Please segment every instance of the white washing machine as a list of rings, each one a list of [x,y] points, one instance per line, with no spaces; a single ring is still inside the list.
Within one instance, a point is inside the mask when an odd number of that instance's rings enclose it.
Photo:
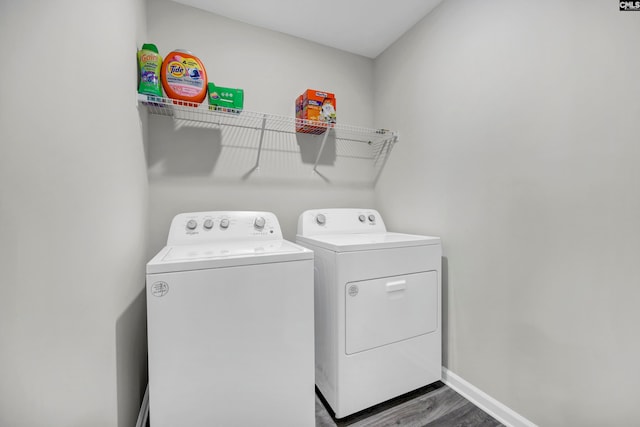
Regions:
[[[310,250],[284,240],[276,216],[267,212],[203,212],[181,214],[173,218],[167,244],[147,265],[147,295],[150,423],[152,427],[201,426],[315,426],[314,350],[313,325],[313,254]]]
[[[312,249],[315,255],[315,338],[316,384],[335,413],[336,418],[341,418],[441,379],[441,243],[440,238],[387,232],[380,214],[373,209],[322,209],[306,211],[299,217],[297,243]]]

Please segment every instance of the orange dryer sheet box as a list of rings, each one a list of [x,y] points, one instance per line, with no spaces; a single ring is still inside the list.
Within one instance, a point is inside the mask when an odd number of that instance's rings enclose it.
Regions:
[[[321,134],[329,127],[336,123],[336,102],[335,95],[331,93],[312,89],[308,89],[296,99],[296,119],[296,132]],[[303,120],[313,121],[318,123],[305,123]]]

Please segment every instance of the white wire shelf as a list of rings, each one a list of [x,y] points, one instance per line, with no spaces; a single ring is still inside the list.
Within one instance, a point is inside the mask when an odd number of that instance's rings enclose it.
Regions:
[[[197,104],[149,95],[138,94],[138,101],[140,105],[144,105],[151,114],[173,117],[175,128],[190,127],[222,129],[226,128],[249,129],[260,131],[256,147],[258,151],[255,165],[253,169],[259,168],[265,134],[274,133],[278,134],[303,135],[307,134],[318,135],[322,142],[312,171],[321,175],[317,168],[328,138],[330,134],[340,146],[351,146],[351,149],[346,149],[345,157],[356,157],[374,162],[375,173],[374,180],[375,184],[393,147],[398,140],[398,133],[387,129],[374,129],[343,124],[339,123],[329,124],[290,117],[250,111],[246,110],[211,110],[206,101],[201,104]],[[302,133],[295,130],[301,128],[305,128]]]

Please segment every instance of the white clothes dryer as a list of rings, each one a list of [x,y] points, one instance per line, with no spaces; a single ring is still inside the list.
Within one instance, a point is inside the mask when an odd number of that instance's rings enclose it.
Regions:
[[[315,259],[315,339],[316,385],[335,413],[336,418],[341,418],[441,379],[441,238],[434,237],[387,232],[380,214],[372,209],[320,209],[306,211],[299,218],[296,242],[313,250]]]
[[[313,337],[313,252],[283,239],[278,221],[274,214],[266,212],[201,212],[176,215],[172,222],[167,244],[147,265],[147,296],[150,422],[152,427],[199,426],[315,426],[314,350]]]

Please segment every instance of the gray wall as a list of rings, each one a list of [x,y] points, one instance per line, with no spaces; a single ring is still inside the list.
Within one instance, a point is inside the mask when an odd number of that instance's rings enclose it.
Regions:
[[[640,15],[618,11],[617,2],[591,1],[549,1],[447,0],[375,61],[375,86],[376,124],[401,130],[401,138],[376,189],[376,204],[392,229],[443,236],[445,261],[444,362],[450,370],[541,426],[637,425],[640,412],[637,402],[640,380],[638,327],[640,323],[640,221],[640,144],[638,122],[640,115],[640,57],[636,41],[640,40]]]
[[[252,130],[247,131],[183,128],[175,132],[170,118],[150,116],[147,146],[150,189],[150,232],[149,258],[165,244],[169,223],[174,215],[181,212],[208,210],[264,210],[276,212],[286,238],[295,239],[298,214],[307,209],[325,207],[373,206],[374,194],[368,161],[359,161],[339,156],[344,147],[329,144],[328,156],[323,156],[320,169],[329,183],[311,172],[314,165],[309,163],[321,140],[282,134],[269,134],[266,138],[259,171],[247,174],[254,164],[257,153],[258,133]],[[245,109],[292,117],[295,113],[295,98],[307,88],[319,89],[336,93],[338,122],[364,126],[373,126],[373,60],[228,19],[197,9],[164,0],[153,0],[148,3],[148,24],[149,40],[155,42],[163,56],[174,49],[189,49],[205,63],[209,81],[225,87],[242,87],[245,91]],[[176,28],[189,28],[189,31],[175,31]]]
[[[136,82],[135,54],[144,32],[144,2],[119,0],[106,2],[62,1],[0,1],[0,43],[3,47],[5,75],[0,80],[0,426],[94,427],[133,426],[145,384],[145,310],[143,294],[148,192],[141,132],[134,94]]]
[[[164,242],[170,217],[183,210],[266,208],[279,214],[287,237],[295,235],[295,220],[302,209],[323,206],[374,206],[394,230],[442,235],[445,253],[445,364],[454,372],[540,425],[632,425],[640,415],[636,401],[640,372],[636,364],[640,267],[638,135],[640,57],[632,44],[640,38],[637,14],[621,13],[609,2],[446,1],[375,62],[164,1],[145,3],[120,0],[97,5],[79,1],[35,2],[0,2],[0,40],[17,72],[0,82],[0,426],[132,426],[145,380],[144,263]],[[317,180],[287,140],[273,140],[261,174],[242,179],[254,156],[223,145],[224,136],[208,129],[174,130],[166,119],[151,116],[145,154],[135,98],[135,50],[144,41],[157,42],[162,52],[187,47],[203,58],[213,82],[247,89],[247,109],[292,115],[295,96],[309,86],[338,93],[338,121],[401,130],[401,138],[374,193],[360,163],[324,164],[331,183]],[[171,31],[185,22],[194,22],[193,31]]]

